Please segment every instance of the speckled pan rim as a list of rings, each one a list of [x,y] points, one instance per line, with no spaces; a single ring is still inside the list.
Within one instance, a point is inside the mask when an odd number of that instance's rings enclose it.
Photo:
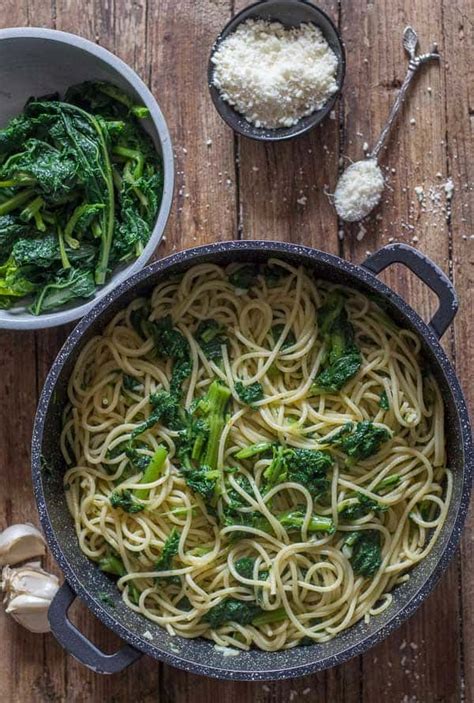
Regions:
[[[11,39],[43,39],[76,47],[92,55],[98,60],[109,65],[127,81],[137,92],[150,113],[150,119],[154,125],[160,142],[163,165],[163,193],[157,218],[149,239],[141,255],[125,267],[116,271],[106,283],[98,291],[92,300],[65,310],[38,316],[17,317],[13,314],[3,316],[0,310],[0,329],[15,329],[19,330],[40,329],[58,326],[77,320],[85,315],[101,300],[123,282],[142,269],[150,258],[160,242],[168,221],[172,204],[174,188],[174,158],[171,138],[165,118],[154,96],[144,82],[132,68],[110,51],[86,39],[74,34],[52,29],[32,27],[21,27],[0,29],[0,41]]]
[[[125,641],[145,654],[183,670],[220,679],[257,681],[276,680],[302,676],[338,665],[378,644],[412,615],[432,590],[453,556],[458,545],[468,510],[474,465],[471,431],[466,403],[455,372],[436,336],[415,311],[397,294],[367,270],[333,255],[303,246],[282,242],[247,240],[214,243],[179,252],[150,265],[122,284],[101,301],[77,324],[60,351],[47,377],[39,402],[32,436],[32,474],[35,496],[42,526],[51,551],[71,587],[101,621]],[[348,276],[347,286],[356,281],[365,285],[389,299],[409,321],[433,352],[450,387],[460,422],[465,462],[461,496],[457,513],[451,517],[450,535],[436,565],[409,602],[397,611],[384,627],[337,654],[302,665],[263,671],[245,670],[225,670],[199,663],[161,648],[138,636],[113,618],[100,603],[86,591],[64,553],[52,527],[47,510],[41,473],[41,449],[45,416],[60,372],[68,356],[75,348],[90,325],[106,310],[110,303],[132,288],[144,282],[151,275],[164,272],[174,264],[192,264],[193,260],[204,255],[211,257],[223,251],[232,251],[236,253],[265,252],[270,256],[296,255],[307,259],[309,265],[315,261],[334,267]]]

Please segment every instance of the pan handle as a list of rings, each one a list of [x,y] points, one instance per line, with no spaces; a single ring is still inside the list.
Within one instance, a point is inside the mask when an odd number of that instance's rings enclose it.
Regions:
[[[65,650],[81,663],[97,673],[106,674],[112,674],[120,672],[142,656],[141,652],[126,644],[116,653],[109,655],[104,653],[85,637],[68,618],[68,610],[77,596],[66,581],[65,581],[59,589],[51,604],[48,613],[48,617],[52,633]]]
[[[429,323],[429,325],[437,337],[441,338],[453,320],[459,307],[457,294],[450,279],[433,261],[416,249],[403,243],[395,243],[383,247],[365,260],[362,265],[372,273],[376,275],[392,264],[397,263],[403,264],[419,277],[437,296],[439,301],[438,309]]]

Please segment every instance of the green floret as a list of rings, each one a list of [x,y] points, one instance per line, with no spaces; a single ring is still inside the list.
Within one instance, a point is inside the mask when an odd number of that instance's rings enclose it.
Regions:
[[[122,577],[127,573],[123,562],[119,555],[112,550],[98,561],[98,565],[101,571],[102,571],[118,578]],[[129,597],[132,602],[138,604],[140,592],[133,582],[128,580],[127,584]]]
[[[173,570],[173,559],[178,554],[180,538],[180,534],[176,528],[173,528],[170,533],[165,542],[160,556],[155,565],[155,570],[158,572]],[[166,580],[167,582],[179,585],[181,581],[180,576],[171,576],[167,577],[159,577],[162,581]]]
[[[203,619],[208,622],[213,629],[217,628],[228,622],[234,622],[244,626],[251,624],[254,619],[262,613],[262,609],[253,602],[239,600],[232,598],[226,598],[208,611]]]
[[[255,559],[251,557],[243,557],[235,562],[234,566],[237,573],[245,578],[249,579],[253,578],[253,573],[254,569]]]
[[[248,385],[244,385],[240,380],[235,383],[235,389],[241,402],[254,408],[254,404],[264,398],[264,394],[262,385],[257,382]]]
[[[229,276],[229,282],[238,289],[246,290],[255,283],[258,273],[258,266],[250,264],[246,264],[241,266]]]
[[[210,360],[216,360],[222,358],[222,346],[226,344],[227,340],[222,327],[216,320],[203,320],[199,325],[195,333],[195,338],[206,357]]]
[[[338,505],[338,513],[343,518],[350,521],[358,519],[372,512],[376,513],[386,511],[388,506],[383,505],[362,493],[358,492],[355,496],[347,498]]]
[[[189,346],[186,339],[173,325],[171,315],[166,316],[150,324],[153,325],[152,330],[156,349],[159,356],[165,358],[170,358],[174,360],[187,360],[189,357]]]
[[[127,489],[120,491],[115,491],[111,494],[110,499],[111,506],[114,508],[120,508],[124,511],[131,514],[143,511],[144,507],[143,505],[137,502],[132,491]]]
[[[356,424],[348,423],[343,427],[339,433],[331,438],[328,443],[341,448],[341,450],[349,456],[351,460],[364,460],[377,453],[383,444],[391,438],[391,434],[386,428],[377,427],[370,421],[364,421]]]
[[[267,488],[289,481],[300,483],[306,487],[310,492],[314,496],[327,490],[328,484],[326,473],[332,465],[333,461],[329,453],[317,450],[285,448],[281,445],[274,448],[272,462],[263,473]]]
[[[220,471],[201,464],[197,469],[188,469],[182,468],[182,472],[185,478],[187,484],[194,492],[200,494],[205,503],[213,508],[215,508],[220,492],[219,485]]]
[[[326,477],[327,472],[331,467],[333,463],[333,459],[329,453],[324,451],[299,448],[286,451],[286,459],[288,470],[288,480],[299,483],[306,487],[313,497],[318,494],[326,492],[328,485],[328,481]]]
[[[380,532],[376,530],[364,530],[348,534],[345,541],[345,546],[351,551],[350,560],[353,569],[356,574],[368,578],[373,577],[380,567],[382,560]]]
[[[338,392],[358,371],[362,363],[360,352],[354,341],[354,331],[347,314],[342,294],[338,290],[328,294],[325,303],[318,311],[318,321],[320,338],[325,345],[325,356],[322,361],[322,371],[318,374],[312,387],[312,392],[316,394],[333,393]]]

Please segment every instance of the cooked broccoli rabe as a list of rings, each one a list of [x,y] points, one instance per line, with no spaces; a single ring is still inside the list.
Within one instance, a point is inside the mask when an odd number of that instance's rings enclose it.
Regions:
[[[220,471],[218,467],[218,454],[221,436],[226,422],[226,408],[231,395],[229,389],[216,380],[210,385],[207,394],[195,402],[192,412],[187,418],[187,424],[182,433],[178,449],[178,455],[181,465],[181,471],[190,487],[202,496],[207,506],[214,510],[219,491]]]
[[[140,483],[147,484],[157,481],[163,472],[164,467],[168,453],[167,449],[162,446],[158,446],[146,467],[140,480]],[[134,492],[135,497],[144,500],[146,500],[149,496],[150,488],[144,488],[142,489],[135,489]]]
[[[356,574],[367,578],[373,577],[381,565],[382,559],[380,532],[377,530],[362,530],[355,532],[349,533],[345,540],[343,550],[349,557],[353,569]]]
[[[348,423],[335,435],[326,442],[338,447],[349,456],[352,463],[356,460],[364,460],[377,453],[384,442],[388,441],[391,437],[391,433],[385,428],[375,426],[370,420],[357,423]]]
[[[144,505],[136,501],[135,497],[131,490],[127,489],[121,490],[113,491],[110,497],[110,503],[113,508],[121,508],[123,511],[131,514],[143,511]]]
[[[349,497],[341,502],[338,506],[338,513],[343,519],[352,521],[360,518],[371,512],[377,513],[388,510],[388,506],[385,506],[374,500],[362,493],[358,492],[356,495]]]
[[[287,532],[300,531],[304,524],[305,518],[305,513],[303,510],[291,509],[277,515],[278,520]],[[314,514],[310,519],[307,530],[312,533],[319,532],[325,532],[331,534],[333,534],[335,530],[334,524],[331,518]]]
[[[289,275],[289,271],[282,266],[276,263],[269,263],[263,267],[262,272],[266,283],[269,288],[273,288],[277,286],[281,283],[282,279],[287,277]]]
[[[234,565],[237,573],[245,578],[249,579],[253,578],[255,559],[251,557],[243,557],[236,561]]]
[[[240,380],[235,383],[235,389],[241,402],[254,408],[254,404],[263,399],[264,395],[263,388],[261,384],[257,382],[248,385],[244,385]]]
[[[173,528],[170,533],[165,542],[160,555],[155,565],[155,571],[159,572],[173,569],[173,565],[172,563],[174,558],[178,553],[180,538],[180,534],[176,528]],[[172,579],[173,583],[180,583],[180,576],[175,577],[165,577],[167,580]]]
[[[319,309],[318,316],[319,333],[322,341],[325,345],[325,357],[322,364],[322,371],[318,374],[312,387],[312,392],[316,394],[333,393],[339,391],[358,371],[362,362],[361,355],[354,341],[354,331],[348,317],[342,293],[335,291],[328,294],[325,304]]]
[[[28,101],[21,115],[11,120],[5,129],[0,130],[0,266],[11,258],[11,264],[17,271],[14,278],[10,270],[8,285],[0,280],[0,307],[7,308],[26,295],[37,294],[30,311],[34,314],[55,310],[73,300],[90,298],[98,285],[103,285],[113,266],[139,256],[148,240],[158,212],[163,187],[161,162],[151,141],[136,118],[148,113],[146,108],[134,104],[132,99],[115,86],[104,83],[87,83],[69,88],[63,101],[57,96]]]
[[[220,324],[214,320],[204,320],[199,324],[195,334],[195,338],[206,357],[210,360],[216,360],[222,358],[222,346],[226,344],[227,339]]]
[[[277,445],[274,450],[272,462],[265,471],[263,475],[269,488],[285,481],[300,483],[306,487],[310,492],[314,496],[327,490],[328,483],[326,475],[333,462],[329,453],[323,451],[300,448],[286,448]]]
[[[229,277],[229,282],[238,289],[246,290],[254,284],[259,271],[259,267],[252,264],[245,264],[236,269]]]
[[[174,327],[171,316],[168,315],[154,322],[149,322],[149,329],[154,337],[156,351],[160,357],[173,359],[175,362],[189,359],[189,346],[186,339],[177,328]]]
[[[232,598],[226,598],[208,611],[204,618],[209,623],[211,627],[215,629],[228,622],[234,622],[243,625],[253,624],[255,626],[259,626],[270,623],[283,621],[287,616],[285,609],[281,608],[269,611],[265,611],[253,602],[239,600]]]
[[[287,334],[285,339],[282,344],[280,348],[282,351],[290,347],[296,343],[296,339],[294,334],[290,328]],[[275,325],[271,328],[271,332],[274,343],[276,344],[283,332],[285,325],[280,323]]]
[[[108,554],[101,558],[98,563],[100,570],[111,575],[119,578],[123,576],[127,573],[125,566],[120,556],[111,550]],[[133,603],[137,604],[140,596],[140,592],[133,582],[128,580],[127,584],[129,597]]]
[[[247,459],[252,458],[258,455],[264,454],[272,450],[273,444],[272,442],[262,442],[251,445],[249,445],[240,450],[235,454],[235,458],[239,460],[243,460]]]
[[[256,617],[262,613],[262,609],[254,603],[249,601],[243,601],[232,598],[226,598],[208,611],[204,617],[205,621],[209,623],[211,627],[215,629],[228,622],[235,622],[242,625],[249,625]]]

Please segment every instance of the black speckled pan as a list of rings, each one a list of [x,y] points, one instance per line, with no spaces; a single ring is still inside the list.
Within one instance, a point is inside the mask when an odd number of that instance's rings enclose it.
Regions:
[[[120,671],[144,653],[185,670],[224,679],[267,680],[300,676],[339,664],[365,651],[386,637],[413,613],[430,592],[455,552],[466,516],[471,488],[473,465],[471,433],[466,405],[456,375],[438,340],[454,318],[457,308],[456,295],[449,280],[441,270],[415,249],[399,244],[387,246],[368,258],[361,267],[320,251],[287,243],[241,241],[213,244],[178,253],[149,266],[102,299],[79,323],[67,340],[52,367],[41,395],[34,428],[32,447],[32,467],[35,492],[40,518],[49,545],[66,578],[51,606],[49,615],[52,631],[68,652],[95,671],[105,673]],[[189,640],[170,636],[166,631],[127,608],[121,599],[115,586],[80,550],[64,497],[62,481],[64,467],[59,448],[61,413],[65,402],[67,382],[78,355],[90,338],[101,331],[116,313],[137,296],[148,294],[157,283],[198,263],[211,262],[224,265],[237,261],[263,262],[269,257],[278,257],[294,264],[302,264],[314,272],[315,277],[341,283],[380,297],[396,321],[416,332],[422,340],[425,355],[435,374],[445,401],[449,462],[454,471],[454,491],[448,519],[431,554],[412,571],[410,579],[393,592],[393,603],[382,615],[372,618],[370,624],[359,623],[330,642],[271,653],[254,650],[226,657],[204,639]],[[438,296],[440,305],[429,325],[425,324],[414,310],[375,276],[395,261],[404,264],[420,277]],[[106,655],[85,638],[68,619],[67,612],[77,593],[95,615],[127,643],[114,655]],[[105,605],[98,595],[107,593],[115,606]]]

